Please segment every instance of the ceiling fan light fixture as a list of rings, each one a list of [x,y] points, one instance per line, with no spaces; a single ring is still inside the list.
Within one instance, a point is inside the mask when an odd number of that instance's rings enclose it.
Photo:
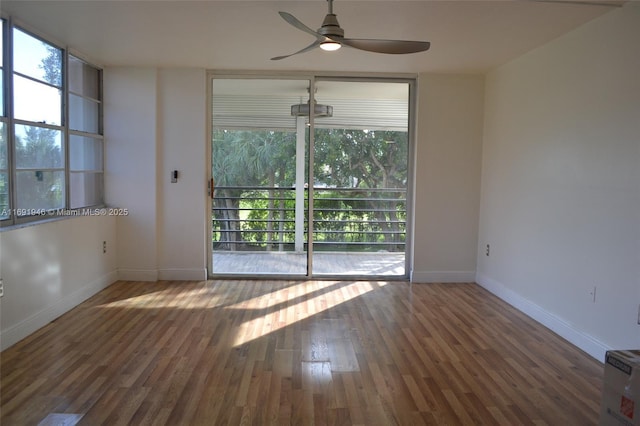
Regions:
[[[331,41],[327,41],[323,42],[320,44],[320,48],[326,51],[335,51],[341,48],[341,44],[332,40]]]
[[[314,103],[314,117],[333,117],[333,106],[329,105],[320,104]],[[305,103],[295,104],[291,106],[291,116],[308,116],[310,112],[310,102]]]

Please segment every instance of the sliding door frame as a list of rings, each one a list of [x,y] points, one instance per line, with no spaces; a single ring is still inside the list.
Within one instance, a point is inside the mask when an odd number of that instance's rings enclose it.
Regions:
[[[417,94],[417,75],[411,74],[342,73],[335,72],[288,72],[209,70],[207,74],[207,103],[206,107],[207,121],[207,144],[206,148],[207,162],[207,183],[213,183],[212,166],[213,100],[213,79],[238,79],[305,80],[309,82],[310,88],[314,88],[317,81],[406,83],[409,89],[407,138],[408,142],[406,207],[405,272],[404,276],[383,276],[365,275],[359,276],[347,275],[322,275],[322,279],[343,280],[361,279],[366,280],[386,280],[409,281],[413,259],[414,247],[413,240],[414,218],[416,138]],[[233,278],[296,279],[308,279],[317,278],[313,273],[313,220],[309,220],[307,238],[306,275],[281,275],[273,274],[258,276],[251,274],[213,274],[213,246],[211,242],[212,228],[212,220],[211,215],[213,188],[208,185],[206,221],[207,237],[207,274],[210,279]],[[312,130],[309,134],[308,173],[308,182],[314,182],[313,168],[314,162],[314,133]],[[314,203],[314,185],[308,185],[308,216],[313,219]],[[315,129],[315,118],[313,113],[308,116],[311,129]],[[314,105],[314,90],[309,90],[309,104]]]

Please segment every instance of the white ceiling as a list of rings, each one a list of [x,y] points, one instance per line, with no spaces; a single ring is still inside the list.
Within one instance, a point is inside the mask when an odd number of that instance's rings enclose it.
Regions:
[[[526,0],[367,1],[335,0],[334,8],[347,37],[425,40],[432,42],[430,51],[408,55],[389,55],[369,53],[347,48],[334,52],[324,52],[319,49],[280,61],[270,61],[271,57],[294,52],[312,43],[312,37],[292,27],[279,17],[277,11],[287,11],[312,28],[319,27],[327,9],[326,0],[272,1],[268,0],[252,1],[121,1],[115,0],[55,1],[2,0],[2,13],[16,18],[26,26],[69,46],[101,65],[173,66],[236,70],[288,70],[407,73],[426,72],[484,72],[509,61],[615,8],[580,4],[551,3]]]

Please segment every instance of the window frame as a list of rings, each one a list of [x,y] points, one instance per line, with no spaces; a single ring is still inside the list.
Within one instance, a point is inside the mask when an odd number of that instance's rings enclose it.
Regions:
[[[3,113],[0,117],[0,121],[4,124],[4,134],[6,146],[6,169],[1,169],[6,171],[7,181],[7,198],[8,204],[7,209],[11,212],[14,206],[12,184],[13,186],[12,166],[13,162],[12,155],[13,151],[12,146],[13,135],[11,119],[12,115],[12,104],[10,100],[12,97],[12,86],[8,81],[8,77],[7,69],[11,69],[10,61],[11,62],[9,45],[12,43],[9,29],[11,24],[9,18],[0,15],[0,19],[2,22],[2,46],[0,46],[0,53],[2,56],[2,67],[0,71],[2,74],[2,90],[3,96],[1,100]],[[13,215],[4,216],[0,211],[0,228],[12,219]]]
[[[75,210],[79,209],[97,207],[104,205],[104,165],[105,157],[104,149],[105,145],[104,136],[104,127],[103,112],[104,108],[103,87],[103,70],[87,61],[79,55],[67,51],[64,57],[66,65],[66,69],[69,70],[65,75],[67,87],[66,94],[66,117],[68,117],[66,136],[66,156],[67,208]],[[71,177],[73,174],[86,176],[91,175],[101,175],[102,189],[101,200],[98,204],[79,207],[72,207],[72,181]],[[99,170],[95,169],[85,169],[77,170],[72,167],[71,157],[72,153],[72,144],[71,140],[73,136],[77,136],[85,138],[89,138],[101,142],[101,160],[99,166]],[[87,100],[97,105],[97,129],[96,133],[84,130],[71,129],[71,102],[70,100],[72,95],[86,101]],[[96,70],[97,74],[97,99],[71,90],[71,85],[70,81],[71,75],[71,68],[70,63],[72,57],[83,64]]]
[[[103,85],[103,71],[102,67],[88,60],[78,53],[34,31],[27,26],[14,22],[11,17],[2,15],[3,26],[2,49],[3,59],[1,72],[3,88],[4,116],[0,116],[0,122],[4,123],[7,143],[8,206],[9,216],[0,216],[0,228],[38,222],[54,218],[81,215],[84,210],[90,211],[104,206],[104,172],[105,150],[103,112],[104,108]],[[22,125],[59,130],[61,134],[62,168],[40,168],[44,172],[63,172],[62,206],[50,209],[34,209],[33,214],[17,214],[19,195],[17,189],[17,173],[23,170],[17,167],[15,129],[16,125]],[[59,87],[20,72],[16,72],[13,67],[14,45],[13,34],[16,29],[60,51],[61,55],[61,78]],[[15,118],[14,80],[15,75],[49,87],[60,89],[60,124],[37,122]],[[99,142],[100,164],[95,164],[93,169],[76,170],[71,168],[71,139],[75,136],[85,137]],[[70,90],[71,84],[70,60],[81,62],[83,68],[88,67],[96,74],[97,99]],[[96,106],[95,113],[96,126],[88,131],[71,129],[70,102],[72,95],[82,100],[82,106],[87,100]],[[94,179],[96,191],[90,192],[85,188],[80,192],[81,196],[89,194],[89,202],[85,201],[82,206],[72,207],[72,184],[71,179],[74,174],[99,176]],[[93,108],[86,109],[81,106],[78,111],[93,111]]]

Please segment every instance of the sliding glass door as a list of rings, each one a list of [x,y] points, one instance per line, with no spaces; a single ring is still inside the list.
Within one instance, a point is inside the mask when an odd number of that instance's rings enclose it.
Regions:
[[[407,221],[407,197],[409,181],[409,105],[410,81],[364,81],[311,78],[307,79],[212,78],[212,220],[211,271],[213,276],[235,276],[406,277]]]
[[[308,144],[308,131],[304,119],[291,115],[291,105],[306,104],[310,82],[306,80],[242,79],[213,79],[212,86],[212,164],[213,188],[212,211],[212,274],[261,275],[307,275],[305,220],[306,187],[305,154]]]
[[[408,158],[409,147],[408,128],[409,86],[407,82],[319,80],[316,84],[317,102],[330,102],[333,112],[331,117],[317,117],[314,123],[314,136],[313,271],[315,275],[340,276],[385,276],[404,277],[406,269],[406,245]]]

